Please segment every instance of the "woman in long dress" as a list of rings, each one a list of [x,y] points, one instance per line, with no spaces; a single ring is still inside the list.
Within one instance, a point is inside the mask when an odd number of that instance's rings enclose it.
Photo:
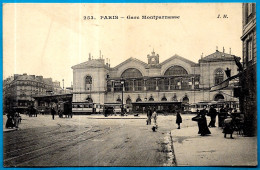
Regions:
[[[204,136],[208,134],[212,134],[211,133],[207,125],[206,114],[207,110],[206,112],[206,108],[202,109],[204,110],[201,110],[199,114],[200,118],[198,121],[198,124],[199,130],[198,134],[201,134],[201,136]]]

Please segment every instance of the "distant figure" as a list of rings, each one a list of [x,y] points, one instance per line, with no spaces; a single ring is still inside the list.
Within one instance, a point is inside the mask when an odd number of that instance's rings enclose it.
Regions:
[[[203,109],[204,110],[201,110],[199,114],[200,118],[198,121],[198,124],[199,130],[198,134],[201,134],[201,136],[204,136],[208,134],[211,134],[207,125],[206,115],[207,111],[205,106]]]
[[[154,110],[151,117],[152,117],[153,121],[153,125],[152,129],[155,133],[156,129],[158,129],[157,120],[157,113],[155,108]]]
[[[7,115],[7,119],[6,126],[4,127],[9,128],[13,128],[15,126],[13,122],[13,114],[12,113],[8,113]]]
[[[182,123],[182,118],[179,111],[177,111],[176,118],[176,124],[178,124],[178,128],[176,129],[180,129],[180,123]]]
[[[146,119],[147,125],[151,125],[151,124],[152,110],[150,108],[150,106],[147,111],[147,121]]]
[[[14,122],[15,128],[18,128],[19,121],[20,117],[18,112],[15,112],[14,117]]]
[[[108,115],[108,109],[109,108],[105,107],[104,112],[104,116],[107,117]]]
[[[227,116],[227,117],[224,121],[224,129],[223,127],[224,138],[226,138],[226,135],[229,134],[230,134],[230,138],[233,139],[234,139],[232,136],[232,135],[234,131],[234,117],[231,116],[231,111],[230,111]]]
[[[217,127],[215,125],[217,113],[216,109],[212,106],[211,106],[209,111],[209,115],[211,118],[211,120],[208,126],[209,127]]]
[[[218,115],[219,123],[219,127],[222,127],[224,123],[224,119],[228,118],[227,117],[227,109],[222,106],[220,110]]]
[[[52,119],[54,120],[54,119],[56,112],[54,108],[51,108]]]

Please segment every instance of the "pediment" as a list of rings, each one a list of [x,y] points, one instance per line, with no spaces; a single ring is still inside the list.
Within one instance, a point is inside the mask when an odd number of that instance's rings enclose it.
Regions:
[[[176,54],[175,55],[166,60],[161,63],[160,62],[160,66],[166,65],[167,64],[174,60],[176,60],[174,61],[178,60],[182,62],[186,63],[192,66],[196,65],[196,63],[189,60]]]
[[[129,64],[133,65],[136,64],[144,66],[142,67],[146,67],[149,65],[144,62],[138,59],[132,57],[130,58],[129,58],[123,62],[114,67],[113,69],[119,69],[120,67],[124,67],[124,66]]]

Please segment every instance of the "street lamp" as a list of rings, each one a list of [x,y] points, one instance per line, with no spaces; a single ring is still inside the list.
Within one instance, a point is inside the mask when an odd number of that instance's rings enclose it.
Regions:
[[[121,108],[121,114],[124,114],[123,99],[123,90],[125,81],[126,80],[122,79],[119,81],[121,82],[122,90],[122,95]]]

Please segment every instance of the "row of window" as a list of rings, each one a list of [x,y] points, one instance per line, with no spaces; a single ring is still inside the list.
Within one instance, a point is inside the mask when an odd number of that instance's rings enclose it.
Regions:
[[[177,98],[176,94],[175,96],[174,96],[170,99],[168,100],[165,96],[161,98],[161,101],[178,101]],[[189,99],[186,95],[183,99],[184,104],[185,103],[189,103]],[[154,98],[152,96],[147,100],[145,97],[144,101],[154,101]],[[132,102],[131,98],[127,98],[126,103],[127,104],[131,104]],[[135,101],[136,102],[142,102],[142,100],[139,96]],[[116,101],[117,103],[121,103],[122,101],[119,97]]]
[[[131,79],[126,80],[124,84],[125,91],[143,91],[145,86],[147,91],[161,90],[166,90],[185,89],[192,89],[193,86],[196,89],[200,88],[199,87],[199,77],[191,78],[183,78],[177,77],[179,78],[175,78],[151,79],[144,80],[142,79]],[[107,91],[111,93],[112,89],[116,92],[118,92],[122,91],[122,84],[112,81],[108,81],[107,84]]]

